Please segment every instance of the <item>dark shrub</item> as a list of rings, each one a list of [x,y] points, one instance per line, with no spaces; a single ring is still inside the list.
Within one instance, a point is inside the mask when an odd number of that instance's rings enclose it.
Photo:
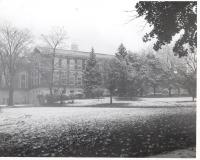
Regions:
[[[136,101],[140,100],[139,97],[115,97],[115,100],[124,101],[130,100],[131,101]]]

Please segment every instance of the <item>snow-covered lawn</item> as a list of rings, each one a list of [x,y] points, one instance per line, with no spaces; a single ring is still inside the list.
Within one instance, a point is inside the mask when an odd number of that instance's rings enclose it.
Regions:
[[[109,107],[109,98],[99,100],[97,99],[93,100],[75,100],[75,104],[68,104],[72,107],[27,107],[1,108],[0,115],[0,134],[6,134],[11,135],[13,143],[22,145],[28,145],[34,148],[34,146],[39,143],[37,139],[38,137],[47,137],[50,139],[55,136],[60,138],[65,133],[75,128],[79,128],[81,130],[87,126],[94,132],[94,130],[99,130],[106,131],[106,127],[110,127],[109,128],[110,132],[104,132],[111,134],[112,130],[119,128],[118,131],[125,125],[132,127],[136,124],[141,124],[141,125],[150,123],[155,127],[154,123],[161,120],[164,122],[159,122],[159,125],[166,123],[167,127],[171,129],[175,132],[179,129],[173,127],[181,127],[176,124],[184,124],[183,128],[179,128],[182,135],[182,129],[186,130],[186,135],[194,134],[193,130],[195,125],[194,120],[190,121],[190,117],[195,117],[196,111],[195,102],[190,102],[190,98],[148,98],[140,99],[140,101],[114,101],[118,107],[115,107],[115,104]],[[92,106],[104,103],[106,107],[92,107]],[[167,117],[172,117],[176,123],[169,124],[171,120]],[[151,133],[157,135],[157,129]],[[33,138],[37,140],[37,142],[34,140],[30,142],[28,141]],[[42,138],[40,145],[45,144]],[[165,134],[165,131],[158,134]],[[27,153],[22,153],[25,155],[30,155]],[[42,155],[42,152],[37,154]],[[142,133],[144,131],[138,130]],[[91,106],[89,107],[83,107],[85,106]],[[142,107],[144,106],[150,106],[148,107]],[[171,127],[170,125],[176,125]],[[163,129],[166,130],[165,126]],[[102,142],[104,145],[104,140]]]
[[[113,103],[117,103],[126,104],[127,107],[154,107],[173,106],[171,107],[180,106],[195,106],[197,102],[193,102],[191,97],[170,97],[168,98],[137,98],[139,99],[135,101],[127,100],[115,100],[117,99],[113,98]],[[79,107],[84,106],[86,107],[91,106],[96,106],[101,105],[103,108],[103,104],[107,104],[106,105],[110,103],[110,98],[108,97],[105,98],[93,99],[75,99],[73,104],[69,102],[71,102],[71,100],[67,101],[65,101],[65,106],[72,106],[70,107],[76,106],[74,107],[81,106]],[[34,105],[18,104],[19,105],[15,105],[15,107],[26,107],[30,106],[34,107]],[[0,105],[0,107],[4,108],[7,106],[5,105]],[[123,107],[122,105],[121,107]]]
[[[172,106],[172,107],[179,106],[194,106],[197,104],[194,102],[192,102],[192,98],[190,97],[173,97],[169,98],[139,98],[139,99],[135,101],[127,100],[115,100],[115,98],[113,98],[113,103],[119,103],[126,104],[127,107],[155,107]],[[110,103],[110,99],[107,97],[108,98],[98,99],[82,99],[76,100],[75,99],[74,104],[67,104],[67,106],[92,106],[101,104],[108,104]],[[104,105],[100,105],[102,106]]]
[[[195,112],[196,108],[194,107],[197,103],[189,101],[192,99],[189,97],[183,97],[179,98],[144,98],[137,101],[113,101],[118,104],[114,104],[110,107],[108,104],[109,102],[109,98],[102,99],[98,100],[98,99],[75,100],[75,104],[67,104],[72,107],[27,107],[23,106],[18,108],[17,106],[13,108],[9,108],[3,107],[0,112],[0,131],[11,133],[16,132],[20,132],[20,130],[25,129],[30,130],[36,128],[42,128],[47,125],[52,126],[56,126],[58,127],[63,124],[74,123],[74,124],[82,122],[109,121],[114,121],[119,119],[121,121],[129,120],[133,121],[135,119],[142,118],[147,119],[152,116],[158,116],[164,114],[183,114],[189,112]],[[106,104],[99,107],[92,107],[94,106],[98,106],[98,104]],[[184,108],[180,107],[182,106],[187,106]],[[91,106],[89,107],[82,107],[84,106]],[[145,107],[151,107],[146,109]],[[171,109],[168,107],[171,106]]]
[[[61,124],[72,123],[88,122],[101,121],[110,121],[120,119],[120,121],[137,119],[141,117],[147,119],[152,116],[158,116],[164,114],[183,114],[189,112],[195,112],[196,108],[194,107],[191,108],[190,106],[195,106],[195,102],[189,102],[190,98],[144,98],[138,101],[113,101],[117,103],[116,109],[114,103],[109,109],[108,101],[109,103],[109,98],[99,100],[98,99],[82,100],[75,100],[74,104],[69,105],[73,107],[28,107],[2,108],[0,115],[0,131],[12,133],[17,131],[23,128],[42,128],[43,126],[50,125],[60,126]],[[101,107],[91,107],[94,105],[102,104],[105,103],[106,109],[103,104]],[[179,106],[188,106],[183,108]],[[82,107],[84,106],[92,106],[90,107]],[[172,106],[170,110],[168,106]],[[148,106],[151,108],[144,108]]]

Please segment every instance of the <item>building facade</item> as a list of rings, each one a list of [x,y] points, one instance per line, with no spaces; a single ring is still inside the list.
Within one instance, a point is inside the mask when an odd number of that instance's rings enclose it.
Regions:
[[[20,104],[28,103],[33,104],[38,103],[38,95],[44,95],[49,94],[49,81],[51,74],[50,75],[51,69],[51,55],[52,50],[44,47],[36,47],[30,55],[30,56],[26,58],[26,65],[20,69],[15,78],[14,102]],[[76,49],[70,50],[57,49],[55,56],[54,67],[53,84],[55,88],[61,88],[65,87],[66,91],[66,95],[68,95],[72,92],[75,94],[83,94],[83,74],[86,64],[87,59],[89,58],[90,52],[86,52],[78,51],[76,47]],[[96,53],[97,62],[97,66],[102,74],[102,78],[105,74],[106,70],[104,69],[106,65],[108,60],[114,57],[111,55]],[[0,80],[0,104],[6,104],[8,99],[8,91],[5,84],[5,79],[1,73]]]

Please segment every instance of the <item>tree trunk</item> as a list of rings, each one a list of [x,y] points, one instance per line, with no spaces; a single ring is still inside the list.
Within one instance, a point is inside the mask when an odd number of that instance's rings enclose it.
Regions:
[[[192,95],[193,103],[195,98],[194,96],[193,96]]]
[[[142,97],[144,92],[143,87],[140,91],[140,96]]]
[[[13,87],[9,87],[9,95],[8,102],[8,106],[13,106],[13,101],[14,91]]]
[[[156,87],[154,85],[153,89],[154,93],[154,97],[156,94]]]
[[[60,98],[60,104],[63,104],[63,95],[61,93]]]
[[[171,97],[171,92],[172,88],[170,87],[168,88],[169,92],[169,97]]]
[[[50,93],[51,97],[53,94],[52,87],[53,89],[54,81],[54,75],[55,65],[54,67],[55,63],[54,65],[55,59],[55,55],[56,53],[55,52],[56,48],[53,48],[52,58],[51,65],[52,65],[51,68],[52,66],[51,70],[51,74],[50,87]]]
[[[49,87],[50,94],[52,97],[53,94],[52,87]]]
[[[53,94],[53,76],[51,77],[50,88],[49,86],[50,92],[51,97]],[[52,72],[52,74],[53,74],[53,73]]]
[[[110,104],[112,104],[112,92],[110,95]]]
[[[14,83],[14,72],[13,74],[12,69],[10,69],[10,78],[9,91],[8,105],[9,106],[13,106],[14,102],[13,103],[14,92],[13,83],[14,85],[13,81]]]
[[[180,96],[180,88],[178,86],[178,96]]]

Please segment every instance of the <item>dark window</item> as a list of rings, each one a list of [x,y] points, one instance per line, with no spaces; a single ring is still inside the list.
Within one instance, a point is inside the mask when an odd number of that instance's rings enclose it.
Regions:
[[[21,77],[21,88],[26,88],[26,78],[25,74],[22,74]]]
[[[78,60],[77,61],[77,69],[80,70],[82,69],[82,60],[80,59]]]
[[[59,68],[63,67],[62,66],[62,59],[59,59]]]
[[[74,85],[75,83],[75,77],[73,73],[70,73],[69,78],[69,85]]]
[[[73,60],[75,61],[75,69],[77,69],[77,59]]]
[[[74,59],[70,59],[70,70],[74,70],[75,68],[75,63]]]
[[[82,64],[83,68],[82,66],[83,70],[85,70],[86,64],[86,60],[82,60]]]

